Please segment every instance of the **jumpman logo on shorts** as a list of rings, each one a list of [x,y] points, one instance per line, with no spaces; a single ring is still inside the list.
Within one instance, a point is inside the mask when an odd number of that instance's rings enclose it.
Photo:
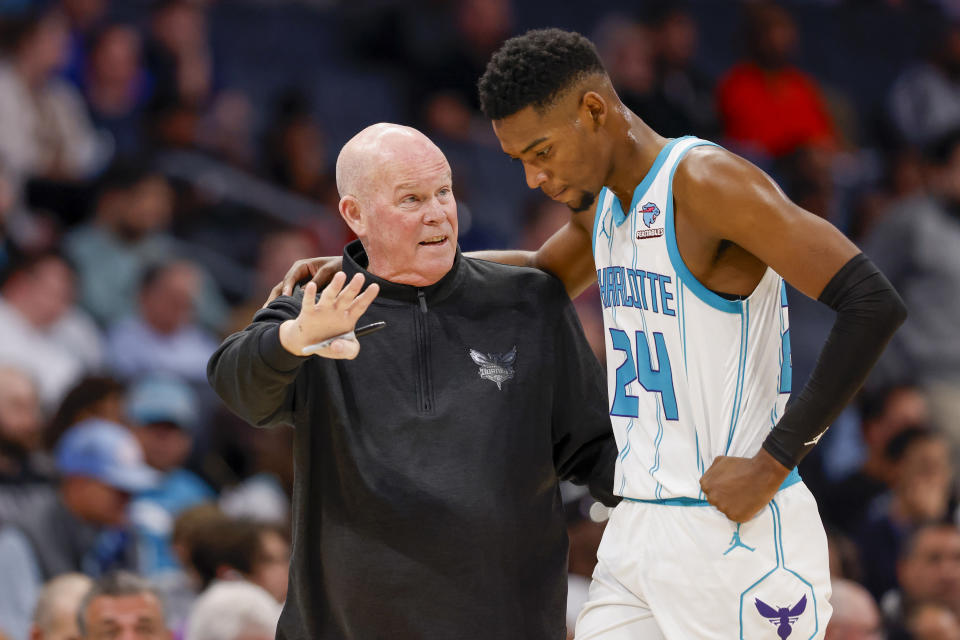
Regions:
[[[725,551],[723,555],[727,555],[737,547],[742,547],[752,552],[755,551],[755,548],[749,546],[742,542],[740,535],[740,530],[741,524],[738,524],[736,529],[733,534],[731,541],[731,545],[729,549]]]

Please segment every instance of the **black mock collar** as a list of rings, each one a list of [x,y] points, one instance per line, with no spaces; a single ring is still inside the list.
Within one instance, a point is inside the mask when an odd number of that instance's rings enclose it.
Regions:
[[[419,287],[391,282],[374,275],[367,271],[368,259],[360,240],[355,240],[344,248],[342,269],[347,276],[348,280],[356,273],[362,273],[365,278],[364,289],[371,283],[377,283],[380,287],[379,299],[387,299],[414,303],[418,302],[419,292],[423,292],[428,304],[441,301],[452,293],[461,283],[463,275],[463,262],[459,245],[457,249],[453,265],[449,272],[439,281],[426,287]]]

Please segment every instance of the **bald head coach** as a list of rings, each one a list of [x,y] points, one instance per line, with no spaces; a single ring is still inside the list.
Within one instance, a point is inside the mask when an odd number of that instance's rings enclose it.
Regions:
[[[344,146],[336,163],[341,215],[360,239],[344,248],[343,269],[319,295],[311,282],[295,297],[280,297],[256,314],[250,327],[227,338],[209,362],[209,381],[231,410],[260,427],[284,423],[295,427],[294,543],[289,594],[279,625],[278,639],[423,638],[557,640],[564,638],[567,540],[558,483],[561,478],[590,486],[594,495],[611,504],[616,447],[609,427],[604,372],[590,350],[562,283],[539,270],[495,264],[462,256],[457,246],[457,210],[450,168],[442,152],[416,129],[381,123],[361,131]],[[350,333],[355,326],[383,321],[387,328],[357,340]],[[347,333],[324,348],[312,346]]]

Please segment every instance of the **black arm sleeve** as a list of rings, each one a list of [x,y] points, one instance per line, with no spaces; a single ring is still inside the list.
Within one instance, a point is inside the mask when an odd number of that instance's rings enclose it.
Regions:
[[[251,326],[226,338],[208,362],[207,373],[209,383],[227,406],[244,420],[256,426],[266,426],[282,423],[292,424],[294,381],[307,357],[296,356],[286,351],[279,341],[279,326],[283,321],[298,317],[301,300],[283,296],[272,302],[268,308],[257,311]]]
[[[787,468],[794,468],[811,449],[862,385],[893,334],[906,318],[907,311],[903,301],[886,278],[862,252],[854,257],[834,275],[817,299],[837,311],[837,317],[806,385],[790,404],[779,422],[763,443],[763,448]]]
[[[560,479],[588,486],[592,495],[607,506],[615,506],[621,499],[614,494],[614,477],[617,449],[610,422],[607,404],[606,379],[603,369],[587,342],[575,310],[558,280],[558,294],[565,299],[562,315],[558,320],[555,353],[553,424],[553,450],[554,464]]]

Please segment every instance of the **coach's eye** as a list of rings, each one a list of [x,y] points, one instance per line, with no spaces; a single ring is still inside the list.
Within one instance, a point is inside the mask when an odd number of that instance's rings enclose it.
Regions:
[[[551,147],[547,147],[541,150],[536,153],[537,158],[542,159],[544,159],[548,157],[551,150],[552,150],[552,145]]]
[[[411,204],[417,202],[418,198],[416,196],[412,195],[408,195],[401,200],[401,203],[407,204]]]

